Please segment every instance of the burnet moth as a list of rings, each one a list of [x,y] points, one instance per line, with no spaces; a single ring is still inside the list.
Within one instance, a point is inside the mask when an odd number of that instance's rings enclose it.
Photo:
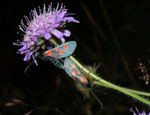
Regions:
[[[92,89],[92,85],[86,78],[82,73],[75,63],[69,58],[67,57],[69,56],[75,51],[77,44],[75,41],[71,41],[67,42],[56,47],[52,49],[50,49],[44,52],[43,54],[45,58],[49,60],[57,67],[65,70],[66,73],[73,79],[78,82],[83,86],[90,88],[90,90],[93,95],[97,100],[101,106],[102,109],[103,107],[103,105],[101,101],[97,98]],[[58,59],[62,59],[60,58],[65,58],[64,63],[64,64]]]
[[[103,108],[103,104],[102,103],[94,93],[92,87],[93,84],[89,82],[85,76],[84,77],[81,71],[73,61],[69,58],[65,58],[64,65],[65,72],[73,79],[78,82],[83,86],[87,87],[88,89],[89,87],[92,94],[96,99],[100,105],[101,107],[102,108]]]

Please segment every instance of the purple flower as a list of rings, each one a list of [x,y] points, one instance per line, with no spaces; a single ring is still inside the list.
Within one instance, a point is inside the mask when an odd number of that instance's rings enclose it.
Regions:
[[[18,53],[23,54],[25,54],[24,61],[30,61],[32,58],[36,65],[38,65],[36,59],[36,58],[38,54],[38,49],[41,49],[39,48],[44,47],[45,43],[51,39],[53,37],[60,39],[62,42],[63,44],[65,41],[64,37],[69,37],[71,34],[72,33],[68,30],[64,28],[66,24],[67,23],[72,22],[79,23],[79,21],[75,20],[73,17],[69,16],[72,13],[67,13],[67,10],[63,4],[62,4],[59,9],[59,5],[58,3],[56,8],[52,8],[52,3],[51,3],[48,8],[47,11],[45,6],[44,4],[43,11],[39,6],[38,9],[39,10],[37,13],[36,9],[32,10],[29,14],[29,17],[25,16],[24,15],[27,24],[24,24],[23,20],[21,20],[21,24],[19,25],[19,29],[23,32],[23,36],[24,36],[22,41],[15,42],[14,45],[21,46],[22,46],[18,51]],[[50,47],[49,45],[48,47]]]
[[[130,108],[130,112],[134,113],[132,114],[134,115],[150,115],[150,112],[147,114],[146,113],[143,109],[143,112],[141,114],[135,106],[135,108],[137,112],[136,114],[135,110],[134,112],[132,108]]]

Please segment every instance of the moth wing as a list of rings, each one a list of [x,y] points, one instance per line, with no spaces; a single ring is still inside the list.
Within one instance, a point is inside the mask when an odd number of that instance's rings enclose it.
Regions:
[[[83,75],[80,71],[80,70],[73,61],[68,58],[65,58],[64,64],[64,68],[66,72],[70,77],[79,82],[81,83],[79,84],[86,85],[88,84],[88,81]]]
[[[68,59],[70,58],[65,58],[64,63],[64,67],[65,71],[71,78],[75,77],[72,73],[73,69],[72,69],[71,65],[75,63],[71,61],[73,60]]]
[[[70,41],[68,42],[67,42],[52,49],[50,49],[44,52],[45,57],[46,56],[50,56],[55,58],[58,59],[64,58],[69,56],[75,51],[77,44],[75,41]]]

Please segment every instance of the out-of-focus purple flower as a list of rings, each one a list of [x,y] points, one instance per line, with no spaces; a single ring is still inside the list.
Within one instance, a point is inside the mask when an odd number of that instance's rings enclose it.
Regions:
[[[131,109],[130,107],[130,112],[134,113],[132,114],[134,115],[150,115],[150,112],[147,114],[146,113],[143,109],[143,112],[141,114],[135,106],[135,108],[137,112],[133,111],[132,107]]]
[[[21,46],[22,46],[18,51],[18,53],[23,54],[25,54],[24,61],[29,61],[32,59],[37,66],[36,58],[37,56],[37,52],[45,42],[50,40],[53,37],[60,39],[64,44],[65,40],[64,37],[69,37],[71,34],[71,32],[63,27],[67,26],[66,25],[66,23],[73,22],[78,23],[80,22],[74,19],[74,18],[70,16],[73,13],[67,13],[67,10],[63,4],[61,5],[57,4],[57,6],[56,8],[52,8],[52,2],[46,10],[45,4],[42,10],[39,6],[38,9],[39,10],[37,13],[36,9],[32,10],[29,14],[29,17],[25,16],[24,15],[27,24],[24,24],[23,20],[21,20],[21,24],[19,25],[19,29],[23,32],[23,36],[24,36],[22,41],[15,42],[14,45]]]

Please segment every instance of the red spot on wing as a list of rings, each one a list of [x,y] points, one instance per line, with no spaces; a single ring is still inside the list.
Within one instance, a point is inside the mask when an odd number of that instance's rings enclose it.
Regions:
[[[76,81],[77,80],[76,77],[74,77],[72,78]]]
[[[45,50],[45,54],[49,53],[50,51],[51,53],[51,50],[47,50],[46,52]]]
[[[59,51],[59,48],[55,48],[55,51]]]
[[[77,74],[80,75],[80,71],[77,71]]]
[[[63,55],[63,51],[61,49],[59,52],[59,55]]]
[[[75,70],[74,72],[73,70],[72,75],[75,76],[76,74]]]
[[[71,68],[74,69],[76,68],[74,64],[71,64]]]
[[[68,49],[68,45],[66,43],[64,46],[64,50],[67,50]]]
[[[47,50],[46,52],[45,50],[45,53],[47,56],[51,56],[53,53],[52,54],[51,50]]]
[[[80,77],[81,82],[86,83],[87,81],[88,80],[84,77]]]
[[[54,53],[50,52],[45,55],[50,56]]]

